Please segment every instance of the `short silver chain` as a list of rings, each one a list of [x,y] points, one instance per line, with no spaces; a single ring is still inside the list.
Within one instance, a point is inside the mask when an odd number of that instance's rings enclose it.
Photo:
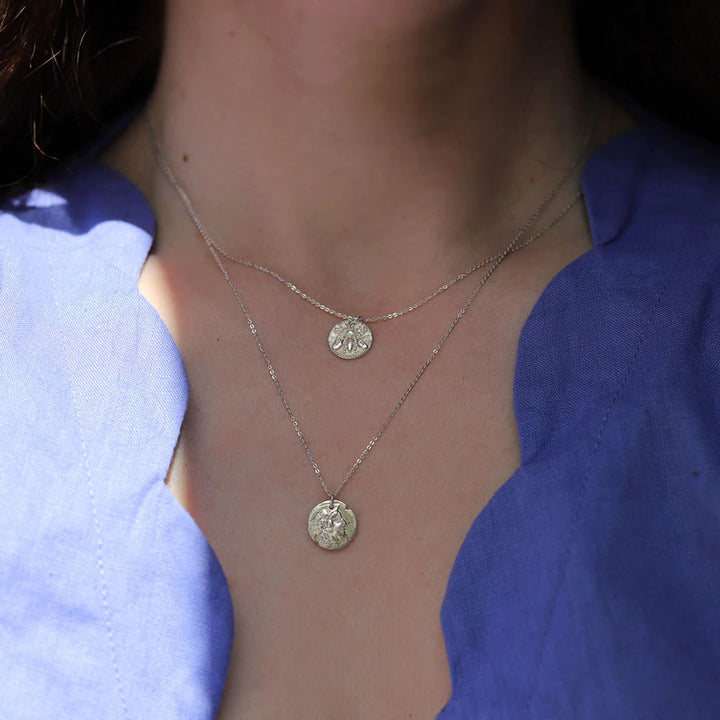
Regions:
[[[501,253],[488,257],[465,270],[421,300],[403,309],[382,315],[371,317],[367,317],[344,313],[334,309],[322,303],[298,287],[279,273],[259,264],[236,257],[211,240],[210,242],[220,255],[233,262],[262,272],[272,277],[280,282],[293,292],[313,306],[332,316],[345,320],[361,319],[366,324],[385,321],[401,317],[421,307],[446,291],[455,284],[498,259]],[[520,238],[526,232],[528,227],[538,218],[544,209],[551,201],[568,178],[565,177],[539,207],[534,215],[528,221],[525,227],[519,232]],[[533,241],[528,240],[516,246],[513,251],[519,250]]]
[[[365,323],[374,323],[399,318],[421,307],[449,289],[454,285],[484,267],[498,260],[503,251],[488,257],[466,269],[425,297],[417,302],[400,310],[373,317],[363,317],[338,311],[319,301],[279,273],[263,265],[234,256],[216,242],[210,235],[199,218],[188,195],[181,187],[162,152],[149,112],[145,113],[153,144],[155,156],[159,166],[178,194],[186,210],[206,243],[214,248],[220,255],[233,262],[266,274],[278,281],[301,298],[318,309],[334,317],[345,320],[361,319]],[[570,177],[584,156],[593,136],[597,115],[596,114],[580,152],[564,174],[516,234],[516,243],[511,252],[524,248],[535,240],[535,235],[520,244],[519,241],[525,234],[529,228],[541,215]],[[557,222],[562,214],[553,219]]]
[[[158,141],[148,113],[147,118],[155,148],[155,160],[179,198],[204,240],[212,256],[234,295],[239,305],[265,364],[267,370],[314,472],[327,496],[332,504],[374,447],[421,378],[434,360],[487,281],[507,256],[535,241],[563,218],[583,195],[579,189],[566,206],[541,228],[520,245],[519,240],[566,181],[583,156],[589,143],[589,137],[580,154],[570,169],[556,185],[551,193],[520,230],[516,234],[511,243],[501,252],[466,272],[463,277],[485,265],[492,264],[464,303],[413,379],[373,437],[365,447],[345,475],[335,491],[331,492],[313,455],[305,435],[288,401],[287,397],[260,337],[257,327],[221,258],[221,251],[207,231],[194,210],[191,200],[176,178],[160,150]],[[462,279],[459,275],[455,281]]]

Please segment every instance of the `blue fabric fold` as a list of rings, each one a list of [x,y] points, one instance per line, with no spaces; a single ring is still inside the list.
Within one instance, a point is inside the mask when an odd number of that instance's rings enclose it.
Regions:
[[[77,166],[50,186],[14,203],[13,214],[0,216],[0,385],[3,397],[0,434],[0,717],[15,720],[57,718],[210,718],[219,706],[232,639],[232,610],[227,586],[217,558],[193,521],[163,484],[186,410],[187,382],[180,354],[158,316],[137,291],[138,276],[151,245],[154,220],[148,206],[134,188],[116,174],[94,165]]]
[[[522,331],[516,368],[515,406],[523,463],[476,519],[455,561],[443,607],[442,618],[453,682],[453,696],[439,718],[558,720],[720,718],[720,448],[718,402],[720,395],[720,168],[717,151],[676,136],[657,125],[630,132],[599,151],[586,167],[582,181],[596,247],[563,270],[543,293]]]

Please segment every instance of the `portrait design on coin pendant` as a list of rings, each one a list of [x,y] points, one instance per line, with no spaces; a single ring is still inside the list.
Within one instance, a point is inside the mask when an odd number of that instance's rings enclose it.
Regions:
[[[331,501],[326,501],[313,508],[308,519],[308,531],[312,539],[323,549],[332,550],[343,548],[352,540],[356,530],[356,521],[354,513],[342,502],[335,500],[331,505]]]

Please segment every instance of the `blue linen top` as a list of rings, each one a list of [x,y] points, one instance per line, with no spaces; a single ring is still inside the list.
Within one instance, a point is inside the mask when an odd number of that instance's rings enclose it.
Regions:
[[[520,336],[515,379],[515,409],[522,454],[522,464],[479,514],[458,553],[441,612],[453,685],[453,696],[438,718],[444,720],[720,719],[720,155],[651,121],[603,146],[589,161],[581,179],[595,247],[559,273],[540,297]],[[218,561],[196,524],[163,484],[186,408],[188,387],[181,357],[162,321],[137,290],[138,277],[152,243],[154,220],[148,204],[127,179],[83,160],[58,173],[51,183],[12,201],[0,218],[0,712],[1,720],[211,719],[217,711],[229,658],[233,624],[229,591]]]

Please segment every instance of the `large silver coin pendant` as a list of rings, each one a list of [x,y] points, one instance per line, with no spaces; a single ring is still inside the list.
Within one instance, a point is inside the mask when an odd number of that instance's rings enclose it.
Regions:
[[[346,319],[335,325],[329,333],[328,344],[332,352],[338,357],[345,359],[357,359],[369,351],[373,341],[373,336],[369,327],[359,319]]]
[[[317,543],[322,549],[333,550],[341,549],[348,545],[353,538],[357,528],[355,513],[342,502],[337,500],[327,500],[316,505],[311,511],[308,518],[308,532],[313,541]]]

